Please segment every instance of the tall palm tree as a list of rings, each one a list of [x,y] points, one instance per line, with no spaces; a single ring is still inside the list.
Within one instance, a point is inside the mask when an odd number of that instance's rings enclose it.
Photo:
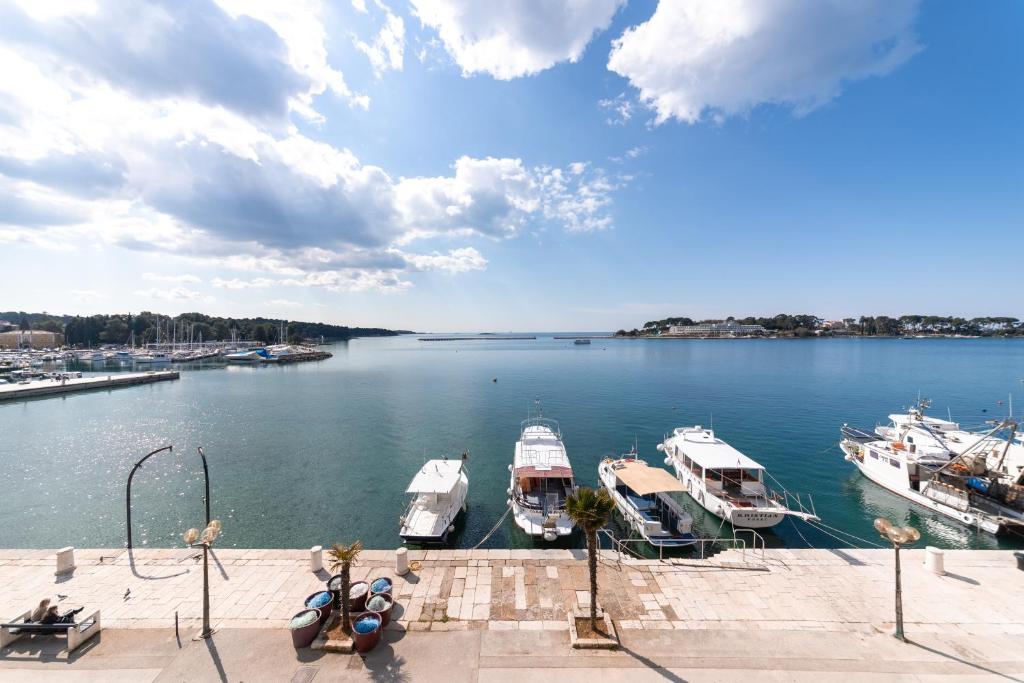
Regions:
[[[364,547],[360,539],[347,546],[337,543],[333,544],[328,552],[329,557],[333,560],[332,565],[332,571],[341,571],[341,596],[342,624],[343,632],[350,632],[349,594],[350,590],[350,568]]]
[[[597,532],[607,524],[615,503],[606,489],[601,488],[596,491],[588,487],[580,487],[566,498],[566,511],[572,521],[583,530],[586,538],[590,579],[590,620],[592,630],[597,631],[597,555],[598,551]]]

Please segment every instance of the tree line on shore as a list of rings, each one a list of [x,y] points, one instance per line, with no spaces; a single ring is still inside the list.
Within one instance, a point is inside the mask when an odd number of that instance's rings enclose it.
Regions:
[[[826,320],[814,315],[800,314],[781,314],[771,317],[755,317],[697,320],[687,317],[673,317],[646,322],[642,329],[618,330],[616,336],[654,336],[667,333],[670,327],[733,321],[745,325],[760,325],[771,335],[800,337],[821,336],[893,336],[918,335],[1009,336],[1024,336],[1024,323],[1017,318],[1004,316],[965,318],[952,316],[904,315],[897,318],[886,316],[864,316],[834,320]]]
[[[89,346],[101,344],[127,344],[133,338],[138,345],[159,341],[170,342],[173,335],[178,342],[246,340],[268,343],[280,341],[283,324],[285,340],[293,343],[308,339],[343,340],[355,337],[380,336],[393,336],[400,332],[381,328],[352,327],[315,322],[285,321],[280,319],[219,317],[193,313],[170,316],[146,311],[136,314],[102,314],[87,316],[59,315],[19,312],[0,312],[0,320],[4,320],[21,330],[41,330],[63,334],[67,346]]]

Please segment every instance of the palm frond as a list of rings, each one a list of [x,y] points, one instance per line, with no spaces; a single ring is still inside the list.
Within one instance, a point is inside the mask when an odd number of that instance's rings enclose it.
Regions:
[[[328,556],[333,560],[332,565],[332,570],[353,564],[363,549],[363,545],[360,539],[349,545],[334,543],[328,551]]]
[[[614,506],[614,502],[605,488],[595,490],[588,487],[580,487],[566,498],[566,512],[575,524],[585,531],[596,531],[607,524]]]

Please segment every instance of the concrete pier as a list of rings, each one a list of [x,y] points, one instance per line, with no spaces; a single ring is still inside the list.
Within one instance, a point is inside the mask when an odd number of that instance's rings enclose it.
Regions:
[[[8,384],[0,385],[0,402],[30,398],[44,397],[83,391],[124,387],[179,379],[179,372],[166,370],[140,373],[120,373],[98,376],[93,376],[63,380],[46,380],[34,381],[28,384]]]

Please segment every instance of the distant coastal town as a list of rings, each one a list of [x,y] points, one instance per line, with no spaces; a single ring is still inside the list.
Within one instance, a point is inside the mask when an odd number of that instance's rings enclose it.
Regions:
[[[1014,317],[988,317],[966,318],[947,316],[906,315],[896,318],[885,316],[864,316],[834,320],[828,320],[812,315],[779,314],[773,317],[756,317],[697,320],[686,317],[675,317],[646,322],[641,329],[617,330],[615,337],[717,338],[768,337],[789,337],[798,338],[852,336],[901,337],[905,336],[990,337],[1024,336],[1024,322]]]

